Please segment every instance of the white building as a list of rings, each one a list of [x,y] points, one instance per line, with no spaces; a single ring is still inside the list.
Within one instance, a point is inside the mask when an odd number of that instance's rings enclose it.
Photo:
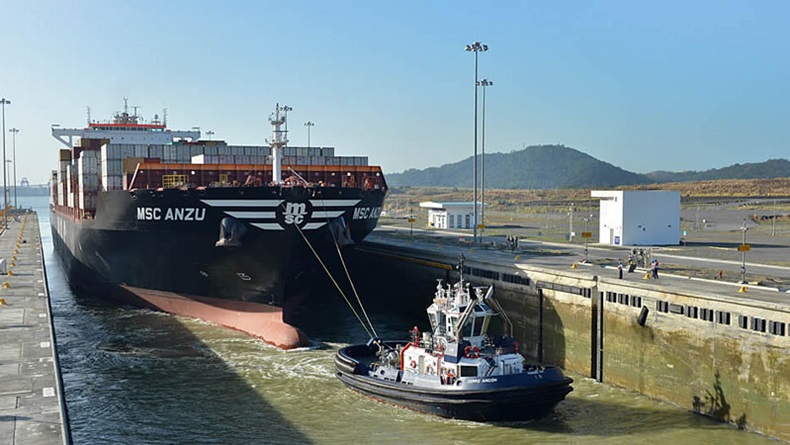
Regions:
[[[443,229],[472,229],[474,226],[474,202],[421,202],[419,207],[428,209],[428,226],[432,228]],[[482,207],[479,202],[478,208]]]
[[[624,246],[667,245],[678,245],[680,241],[680,191],[652,190],[650,191],[591,191],[591,197],[600,199],[599,243]]]

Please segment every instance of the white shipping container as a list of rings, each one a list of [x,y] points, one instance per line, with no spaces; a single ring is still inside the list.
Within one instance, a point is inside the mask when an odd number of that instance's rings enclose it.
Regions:
[[[206,155],[202,154],[197,154],[199,155],[193,155],[191,161],[192,164],[205,164],[206,162]]]
[[[56,201],[56,205],[60,206],[64,205],[63,199],[64,191],[64,184],[60,181],[58,184],[57,182]]]

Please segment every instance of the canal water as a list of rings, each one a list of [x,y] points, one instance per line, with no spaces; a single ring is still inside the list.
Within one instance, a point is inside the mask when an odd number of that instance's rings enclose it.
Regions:
[[[72,294],[52,250],[46,198],[27,198],[19,202],[21,207],[32,207],[37,211],[44,242],[45,258],[73,441],[77,444],[493,444],[512,443],[559,444],[767,444],[775,442],[650,399],[575,375],[574,390],[549,418],[529,422],[489,424],[449,420],[424,415],[368,399],[345,388],[334,376],[333,357],[340,345],[367,340],[363,330],[335,292],[327,292],[326,303],[312,311],[305,328],[320,348],[284,352],[241,333],[195,320],[112,304],[94,296]],[[371,316],[380,336],[387,338],[403,338],[415,320],[373,308]]]

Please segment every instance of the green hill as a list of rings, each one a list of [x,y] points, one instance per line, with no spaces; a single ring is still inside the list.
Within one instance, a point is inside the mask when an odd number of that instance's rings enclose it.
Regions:
[[[619,186],[673,182],[689,182],[722,179],[749,179],[790,177],[790,161],[783,159],[774,159],[759,163],[739,164],[700,172],[696,171],[674,172],[660,171],[643,174],[633,173],[563,145],[539,145],[508,153],[490,153],[485,155],[486,187],[500,189],[549,189],[572,188],[610,188]],[[402,173],[387,174],[387,182],[392,187],[415,186],[472,188],[472,156],[459,162],[420,170],[410,169]]]
[[[594,158],[577,150],[561,145],[542,145],[528,147],[522,150],[509,153],[493,153],[485,155],[486,173],[486,187],[505,189],[535,189],[612,187],[619,185],[628,185],[650,183],[650,179],[642,175],[633,173]],[[473,166],[472,156],[460,162],[421,170],[411,169],[401,173],[387,175],[387,181],[392,186],[416,186],[471,187]]]
[[[688,182],[723,179],[764,179],[771,178],[790,177],[790,161],[783,159],[772,159],[767,161],[759,163],[735,164],[724,168],[701,171],[670,172],[662,171],[652,172],[645,175],[653,182],[659,183],[664,182]]]

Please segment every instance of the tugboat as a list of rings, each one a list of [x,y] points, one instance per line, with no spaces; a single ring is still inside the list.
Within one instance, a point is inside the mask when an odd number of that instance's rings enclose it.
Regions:
[[[420,333],[416,326],[410,332],[410,341],[386,341],[374,337],[365,344],[350,345],[339,350],[335,358],[336,376],[348,387],[371,398],[442,417],[478,421],[523,421],[545,416],[572,391],[572,379],[563,375],[561,368],[526,363],[519,351],[517,341],[511,336],[488,334],[492,321],[501,315],[502,324],[511,326],[502,308],[493,297],[493,287],[471,287],[463,278],[463,256],[461,256],[459,282],[445,285],[438,279],[435,296],[427,311],[432,331]]]

